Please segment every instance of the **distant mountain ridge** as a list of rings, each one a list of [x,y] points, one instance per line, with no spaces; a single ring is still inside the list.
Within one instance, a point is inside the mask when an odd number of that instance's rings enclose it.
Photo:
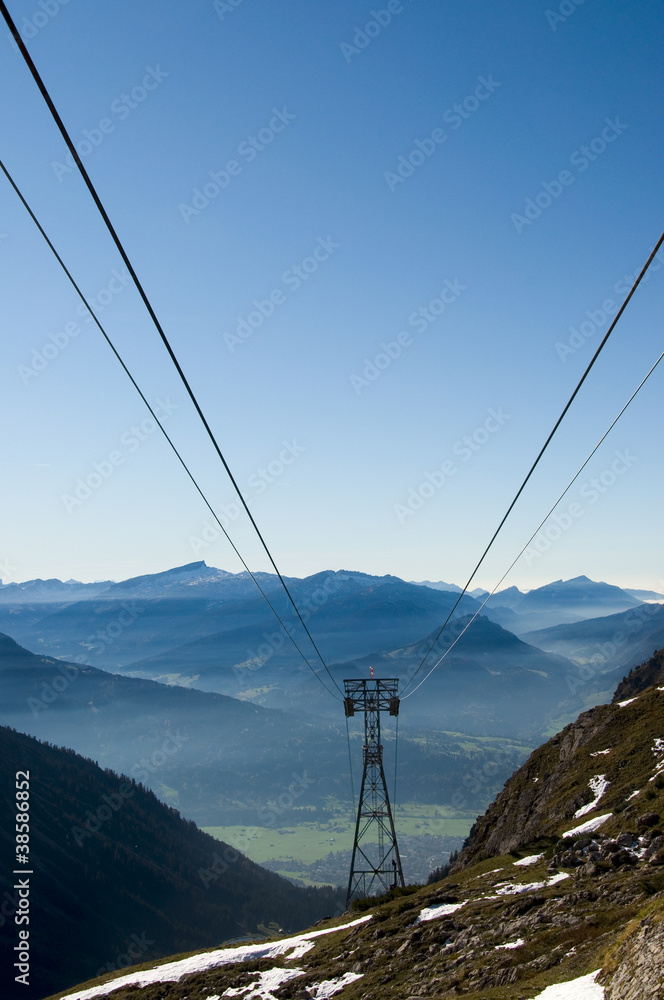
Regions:
[[[553,627],[523,634],[524,640],[550,652],[568,657],[581,666],[591,668],[595,673],[618,669],[629,669],[647,659],[655,649],[661,648],[664,643],[664,604],[644,603],[631,610],[611,615]]]
[[[4,604],[37,602],[42,603],[69,601],[75,601],[96,596],[113,584],[109,581],[87,584],[72,580],[63,582],[57,579],[36,579],[20,583],[11,583],[5,584],[0,581],[0,603]]]
[[[279,627],[247,573],[232,574],[198,561],[160,573],[146,575],[109,585],[75,585],[92,588],[80,594],[70,586],[51,581],[0,588],[0,628],[28,646],[53,656],[114,669],[143,669],[145,661],[161,655],[165,658],[164,673],[177,675],[183,672],[174,665],[181,653],[185,663],[196,659],[196,650],[184,648],[201,640],[218,645],[221,658],[239,664],[251,659],[254,651]],[[304,579],[288,578],[287,583],[306,620],[312,619],[312,627],[327,660],[338,661],[380,650],[402,648],[441,624],[458,598],[459,588],[443,590],[444,584],[425,585],[406,582],[393,576],[376,577],[354,571],[325,571]],[[615,587],[580,577],[567,582],[559,581],[523,595],[514,587],[493,596],[484,609],[485,616],[519,636],[536,629],[622,611],[641,605],[639,600]],[[275,575],[257,574],[258,581],[290,628],[300,627]],[[472,595],[462,597],[457,614],[475,613],[481,605]]]
[[[511,587],[492,596],[487,603],[487,613],[519,635],[532,631],[554,626],[617,613],[638,607],[641,601],[622,589],[605,583],[592,581],[584,575],[567,581],[560,580],[525,593],[520,592],[516,587]],[[501,621],[501,614],[505,616]]]

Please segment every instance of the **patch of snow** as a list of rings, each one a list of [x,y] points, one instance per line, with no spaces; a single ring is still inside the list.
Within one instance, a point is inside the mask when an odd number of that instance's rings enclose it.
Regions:
[[[543,853],[540,854],[528,856],[514,862],[514,866],[529,866],[535,863],[540,860],[544,857]]]
[[[259,981],[237,988],[230,987],[225,990],[221,997],[243,997],[247,1000],[274,1000],[274,991],[287,982],[304,974],[304,970],[284,969],[278,967],[270,970],[254,973],[259,977]]]
[[[600,970],[591,973],[574,980],[549,986],[532,1000],[604,1000],[605,994],[604,987],[594,982]]]
[[[609,785],[609,781],[607,780],[605,775],[596,775],[591,778],[589,782],[589,786],[595,797],[592,801],[579,808],[574,815],[576,819],[594,810],[597,804],[604,794]]]
[[[107,995],[122,987],[129,986],[144,986],[152,983],[178,981],[186,975],[203,971],[217,966],[266,958],[292,957],[287,952],[297,952],[304,943],[321,936],[352,928],[373,919],[370,914],[346,924],[317,931],[313,931],[277,941],[219,949],[172,962],[168,962],[150,969],[124,975],[101,985],[66,995],[62,1000],[90,1000],[95,997]],[[296,970],[286,970],[293,974]]]
[[[489,875],[494,874],[503,870],[502,867],[489,871],[488,871],[477,876],[479,878],[483,878],[488,876]]]
[[[629,801],[635,797],[639,794],[641,790],[635,790],[627,797],[626,801]]]
[[[495,946],[495,950],[506,949],[515,949],[524,945],[525,943],[524,939],[519,938],[516,942],[510,942],[503,944]]]
[[[617,704],[621,707],[624,707],[628,705],[637,700],[637,696],[620,702]]]
[[[538,783],[539,781],[539,777],[535,777],[537,778],[534,778],[534,783]]]
[[[660,691],[664,691],[664,687],[658,687],[657,690]]]
[[[514,884],[508,883],[496,888],[496,891],[499,896],[539,890],[550,886],[570,877],[568,873],[559,873],[552,876],[547,880],[537,882],[520,884]],[[494,897],[485,897],[488,898],[496,898]]]
[[[604,749],[606,750],[598,751],[594,752],[590,754],[591,758],[596,756],[609,754],[612,751],[609,749]]]
[[[466,904],[465,901],[457,903],[436,905],[422,909],[415,923],[423,922],[435,919],[439,917],[451,914]]]
[[[579,826],[566,831],[562,835],[562,837],[568,837],[590,833],[598,829],[613,814],[609,813],[594,818]]]
[[[312,949],[314,948],[314,943],[309,941],[304,941],[297,945],[296,945],[292,952],[286,956],[286,960],[290,961],[299,959]]]
[[[348,972],[336,979],[322,982],[308,988],[316,1000],[326,1000],[330,997],[339,992],[346,986],[355,981],[362,978],[362,974]]]
[[[657,761],[654,775],[648,780],[652,782],[664,771],[664,739],[660,738],[656,738],[652,748],[652,752],[657,757],[661,757],[661,759]]]

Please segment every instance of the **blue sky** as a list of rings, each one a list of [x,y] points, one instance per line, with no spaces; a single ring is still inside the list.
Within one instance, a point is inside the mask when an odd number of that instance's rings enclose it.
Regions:
[[[287,1],[101,3],[14,0],[9,6],[20,29],[284,574],[299,576],[330,568],[464,583],[662,229],[662,7],[655,2],[460,2],[322,3]],[[39,577],[118,579],[200,559],[232,571],[242,569],[225,542],[204,527],[210,517],[132,389],[8,185],[0,184],[3,453],[1,577],[5,582]],[[269,569],[168,358],[79,177],[66,163],[64,144],[7,32],[0,33],[3,159],[84,290],[150,400],[166,414],[166,426],[253,569]],[[664,590],[661,562],[662,374],[658,370],[570,491],[558,519],[519,562],[506,582],[526,588],[582,574],[626,586]],[[664,251],[660,262],[629,307],[473,585],[492,588],[661,351]]]

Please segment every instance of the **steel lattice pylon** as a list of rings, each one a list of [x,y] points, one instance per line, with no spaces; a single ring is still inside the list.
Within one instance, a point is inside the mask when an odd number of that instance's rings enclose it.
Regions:
[[[383,893],[396,886],[404,886],[404,880],[383,765],[383,747],[380,740],[380,713],[387,710],[393,717],[399,713],[398,679],[372,679],[370,680],[344,680],[345,693],[344,704],[346,717],[353,716],[357,712],[364,712],[365,736],[363,750],[363,770],[346,903],[347,907],[353,898],[360,898]]]

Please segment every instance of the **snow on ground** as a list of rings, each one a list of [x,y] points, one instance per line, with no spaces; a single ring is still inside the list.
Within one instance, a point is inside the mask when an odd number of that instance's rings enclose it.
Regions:
[[[460,902],[458,903],[436,905],[422,909],[415,923],[423,922],[435,919],[452,913],[459,909],[467,903]]]
[[[226,997],[242,997],[246,1000],[254,1000],[274,1000],[273,991],[290,980],[303,975],[303,969],[291,969],[275,968],[270,970],[254,973],[259,977],[257,982],[249,984],[243,987],[226,989],[220,999]]]
[[[266,958],[278,958],[293,959],[301,956],[313,946],[309,943],[312,939],[339,931],[346,930],[371,920],[373,916],[369,915],[343,925],[303,934],[277,941],[220,949],[196,955],[174,962],[168,962],[150,969],[121,976],[104,984],[66,995],[62,1000],[90,1000],[95,997],[107,995],[124,986],[142,986],[157,982],[178,981],[184,976],[222,965]]]
[[[516,942],[510,942],[503,944],[495,946],[495,950],[506,949],[515,949],[524,945],[525,943],[524,939],[519,938]]]
[[[514,862],[514,866],[528,866],[533,864],[542,859],[544,855],[542,854],[538,854],[529,856],[528,856]]]
[[[660,759],[656,762],[655,772],[649,781],[654,781],[664,770],[664,739],[660,738],[656,738],[652,748],[653,754]]]
[[[628,796],[627,797],[626,801],[629,801],[635,797],[639,794],[641,790],[635,790]]]
[[[604,987],[594,982],[600,970],[568,982],[549,986],[532,1000],[604,1000],[605,994]]]
[[[361,978],[362,974],[348,972],[336,979],[321,982],[308,988],[316,1000],[326,1000],[342,990],[345,986]]]
[[[515,884],[507,883],[507,884],[495,887],[497,895],[505,895],[521,893],[538,890],[548,887],[570,877],[567,873],[557,873],[546,880],[531,883]],[[496,898],[494,897],[485,897],[488,898]]]
[[[617,704],[621,707],[624,707],[628,705],[637,700],[637,699],[638,698],[634,697],[620,702]]]
[[[597,751],[590,754],[591,758],[596,756],[609,754],[612,751],[609,749],[604,749],[606,750]]]
[[[586,834],[593,832],[599,828],[612,814],[608,813],[594,818],[579,826],[566,831],[562,835],[562,837],[568,837]]]
[[[574,815],[577,819],[593,810],[604,794],[609,785],[609,781],[606,779],[606,775],[596,775],[591,778],[589,782],[589,786],[595,797],[592,801],[577,809]]]

